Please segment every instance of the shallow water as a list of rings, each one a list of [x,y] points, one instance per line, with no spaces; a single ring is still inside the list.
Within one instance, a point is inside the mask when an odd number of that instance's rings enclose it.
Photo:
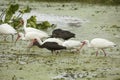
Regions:
[[[52,23],[57,24],[58,28],[66,29],[76,34],[76,38],[72,39],[79,40],[81,41],[86,39],[90,40],[96,37],[99,37],[107,39],[112,41],[116,43],[118,47],[111,49],[106,49],[107,55],[105,58],[102,52],[96,57],[95,55],[95,51],[96,50],[85,47],[82,49],[80,53],[76,53],[74,54],[68,51],[63,51],[58,55],[52,55],[51,52],[45,49],[40,49],[36,47],[34,47],[29,51],[27,51],[27,45],[28,43],[24,41],[18,41],[18,43],[14,44],[15,43],[11,41],[11,36],[8,37],[7,42],[3,41],[3,40],[0,34],[0,80],[119,80],[120,78],[120,50],[119,52],[120,46],[120,7],[110,6],[87,5],[83,5],[76,3],[70,4],[72,3],[41,3],[35,2],[31,3],[27,2],[20,2],[18,3],[22,5],[20,6],[22,7],[27,4],[33,8],[32,12],[26,14],[22,17],[26,18],[33,14],[37,16],[37,20],[40,21],[48,20]],[[51,33],[51,29],[45,32],[52,34]],[[111,27],[115,25],[119,27],[118,28],[114,27]],[[62,5],[66,5],[63,8]],[[1,9],[4,6],[2,5]],[[5,3],[2,4],[6,4],[6,1]],[[76,23],[78,22],[79,24]]]

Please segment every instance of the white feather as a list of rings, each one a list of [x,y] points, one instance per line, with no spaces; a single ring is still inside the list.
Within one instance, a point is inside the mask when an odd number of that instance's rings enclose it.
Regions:
[[[116,44],[108,40],[100,38],[96,38],[90,41],[92,42],[90,43],[91,47],[98,48],[106,48],[115,46]]]
[[[50,38],[46,39],[43,43],[48,42],[55,42],[59,44],[60,45],[64,44],[63,43],[63,41],[57,38]]]
[[[1,24],[0,27],[0,33],[3,34],[12,34],[12,35],[17,33],[17,32],[13,27],[6,23],[5,24]]]
[[[68,48],[76,48],[81,47],[79,46],[83,44],[79,41],[73,40],[66,40],[62,45]]]

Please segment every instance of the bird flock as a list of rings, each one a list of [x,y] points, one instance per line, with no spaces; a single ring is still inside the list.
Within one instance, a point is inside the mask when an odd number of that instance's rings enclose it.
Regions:
[[[33,46],[38,46],[40,48],[45,48],[49,50],[53,53],[58,53],[59,50],[70,50],[75,49],[75,51],[80,51],[84,45],[87,45],[87,47],[91,47],[95,49],[96,51],[96,56],[98,55],[98,51],[101,50],[103,51],[105,57],[106,55],[106,53],[104,49],[109,48],[115,47],[116,45],[115,43],[105,39],[101,38],[95,38],[90,41],[88,40],[78,41],[80,40],[71,40],[71,38],[75,38],[75,33],[73,33],[69,31],[60,29],[56,29],[52,31],[52,35],[49,35],[45,32],[44,31],[29,27],[25,27],[27,26],[27,20],[20,20],[20,24],[22,24],[23,25],[24,33],[22,32],[17,32],[13,27],[6,23],[0,25],[0,34],[5,35],[12,35],[12,42],[14,38],[14,35],[18,34],[17,35],[17,39],[15,41],[16,44],[19,39],[23,40],[28,41],[31,43],[27,46],[30,48]],[[4,37],[4,40],[6,40],[6,37]]]

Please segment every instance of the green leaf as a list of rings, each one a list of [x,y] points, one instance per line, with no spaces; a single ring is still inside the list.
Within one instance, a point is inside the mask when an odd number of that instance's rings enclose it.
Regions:
[[[11,24],[15,29],[19,29],[19,28],[23,26],[21,25],[20,24],[20,19],[22,18],[17,18],[15,15],[14,17]]]
[[[32,16],[27,20],[28,24],[29,27],[33,27],[38,29],[42,29],[45,30],[49,28],[55,28],[55,27],[52,23],[52,26],[48,21],[44,21],[40,23],[37,24],[36,16]]]
[[[32,27],[36,28],[36,23],[37,19],[36,21],[36,16],[31,16],[27,21],[29,26]]]
[[[48,21],[44,21],[43,23],[42,21],[42,24],[41,28],[43,29],[47,29],[52,26],[50,24]]]
[[[11,4],[8,8],[6,12],[5,21],[3,22],[9,22],[11,19],[13,15],[14,13],[15,15],[15,12],[19,9],[19,5],[17,4]]]
[[[4,21],[0,20],[0,24],[4,23],[2,22]]]
[[[29,13],[31,10],[32,9],[28,6],[26,6],[26,7],[19,10],[19,12],[23,14],[24,13]]]

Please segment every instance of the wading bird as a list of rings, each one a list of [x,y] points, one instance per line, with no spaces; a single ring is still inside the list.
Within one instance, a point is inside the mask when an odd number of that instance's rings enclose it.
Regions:
[[[73,37],[75,37],[75,34],[69,31],[60,29],[56,29],[52,31],[52,33],[51,37],[60,38],[65,39],[63,40],[67,40]]]
[[[105,53],[104,54],[106,57],[106,52],[103,50],[106,48],[111,48],[116,46],[116,44],[108,40],[100,38],[95,38],[91,40],[91,42],[88,41],[90,40],[85,40],[81,42],[83,43],[80,49],[81,49],[86,43],[88,47],[93,47],[91,48],[97,49],[96,53],[96,57],[98,54],[98,50],[102,49],[101,50]]]
[[[0,26],[0,34],[5,35],[12,35],[12,41],[13,41],[15,33],[16,35],[17,33],[17,32],[13,27],[6,23],[2,24]],[[4,40],[6,41],[6,37],[8,36],[5,36]]]
[[[49,37],[47,36],[46,36],[37,32],[29,32],[25,34],[24,34],[20,32],[20,34],[19,32],[16,40],[15,43],[20,39],[24,40],[28,41],[27,40],[31,42],[32,44],[32,40],[36,38],[38,39],[36,40],[44,40],[42,39]],[[30,43],[29,45],[31,45]]]
[[[62,43],[62,41],[58,39],[54,38],[50,38],[44,41],[43,42],[37,39],[33,39],[31,47],[32,46],[38,46],[40,48],[45,48],[51,51],[52,53],[52,54],[58,50],[66,49],[67,48],[61,45]]]
[[[35,28],[30,27],[26,27],[27,25],[27,20],[25,20],[21,19],[20,21],[23,26],[23,27],[25,34],[29,32],[37,32],[43,35],[43,36],[47,36],[49,35],[45,32],[41,30],[39,30]]]
[[[42,40],[44,38],[48,38],[49,37],[47,33],[41,30],[35,29],[36,28],[26,27],[27,25],[27,20],[25,20],[21,19],[20,22],[23,26],[25,34],[21,33],[19,33],[17,38],[16,41],[17,43],[17,40],[21,39],[24,40],[31,40],[35,38],[40,38]]]
[[[79,51],[79,49],[82,44],[80,41],[76,40],[66,40],[61,44],[64,46],[69,50],[76,49],[74,50]]]

